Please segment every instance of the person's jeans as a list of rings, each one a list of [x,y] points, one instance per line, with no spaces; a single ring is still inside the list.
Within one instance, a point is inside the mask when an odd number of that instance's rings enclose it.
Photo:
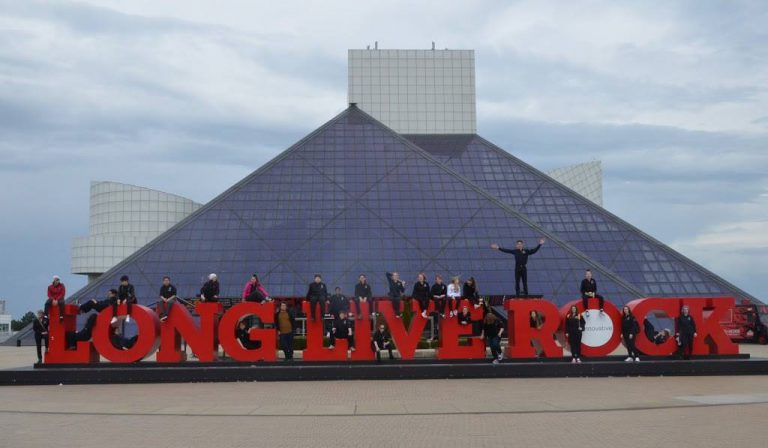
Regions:
[[[488,340],[492,355],[495,360],[502,352],[501,347],[501,337],[497,336],[491,336]]]
[[[283,350],[286,359],[293,359],[293,345],[294,333],[288,333],[284,334],[280,333],[279,336],[279,342],[281,350]]]

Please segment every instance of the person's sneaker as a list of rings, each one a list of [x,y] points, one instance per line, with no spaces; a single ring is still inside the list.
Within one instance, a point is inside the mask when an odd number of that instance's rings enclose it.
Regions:
[[[126,317],[125,322],[128,323],[130,323],[131,319],[129,315],[127,316]]]
[[[573,358],[571,362],[573,364],[577,363],[577,362],[576,358]]]
[[[351,352],[355,352],[356,350],[356,348],[355,347],[351,347],[350,350]]]
[[[500,361],[503,360],[503,355],[504,354],[500,353],[497,358],[499,362]]]
[[[165,321],[169,318],[167,317],[169,316],[165,315],[161,317],[160,320],[161,321]]]
[[[334,345],[330,345],[327,347],[330,351],[330,349],[334,349],[335,347]]]
[[[602,314],[604,313],[604,309],[601,308],[600,311],[601,315]]]
[[[117,321],[117,317],[113,317],[110,322],[110,324],[115,324]]]
[[[443,313],[441,313],[440,316],[441,319],[444,319],[445,318],[445,314]]]
[[[633,358],[631,357],[627,357],[625,360],[625,362],[632,362],[633,360]]]
[[[398,319],[402,318],[401,317],[400,313],[399,315],[398,313],[395,317]]]
[[[634,361],[636,362],[640,362],[640,358],[639,357],[635,357]]]
[[[499,364],[499,360],[497,359],[495,359],[491,362],[494,364]]]
[[[588,317],[590,314],[589,310],[586,310],[585,313],[586,316]]]
[[[422,311],[421,315],[422,315],[423,318],[427,318],[427,314],[426,311]]]
[[[580,364],[581,362],[582,364],[582,360],[579,358],[578,357],[576,362]]]

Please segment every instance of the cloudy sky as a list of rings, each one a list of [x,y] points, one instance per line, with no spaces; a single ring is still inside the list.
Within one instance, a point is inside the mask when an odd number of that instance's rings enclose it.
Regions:
[[[605,207],[758,297],[768,299],[768,123],[768,4],[763,1],[554,2],[524,1],[255,2],[250,0],[123,0],[60,1],[0,0],[0,294],[15,315],[40,306],[50,274],[60,273],[73,293],[85,280],[70,274],[70,239],[87,234],[89,181],[112,180],[174,192],[204,203],[342,110],[346,102],[346,50],[378,42],[381,48],[429,48],[433,40],[438,47],[476,49],[479,133],[542,170],[593,159],[604,161]]]

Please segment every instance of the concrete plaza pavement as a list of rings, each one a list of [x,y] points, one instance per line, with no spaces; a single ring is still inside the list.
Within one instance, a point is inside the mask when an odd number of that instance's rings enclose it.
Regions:
[[[358,381],[112,385],[16,386],[0,388],[0,447],[74,446],[249,447],[257,446],[286,447],[302,446],[367,447],[438,446],[442,447],[507,446],[555,447],[576,446],[668,447],[724,447],[730,445],[768,446],[768,376],[738,376],[730,377],[681,377]],[[0,368],[9,368],[28,348],[1,348]],[[744,346],[742,350],[764,354],[766,347]]]

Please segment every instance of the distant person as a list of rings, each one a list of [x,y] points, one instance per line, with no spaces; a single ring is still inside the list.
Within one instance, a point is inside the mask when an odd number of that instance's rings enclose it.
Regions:
[[[432,297],[434,304],[434,308],[435,312],[439,313],[440,317],[443,318],[445,317],[445,312],[447,293],[447,286],[443,282],[443,277],[440,275],[435,275],[435,283],[432,285],[430,293]]]
[[[671,337],[672,333],[670,329],[663,329],[662,331],[658,332],[654,335],[653,341],[655,345],[660,345],[664,343]]]
[[[50,309],[55,306],[58,309],[59,321],[63,321],[65,312],[65,300],[66,289],[64,284],[60,281],[60,277],[57,275],[53,275],[52,282],[47,288],[47,299],[44,308],[45,315],[50,319]]]
[[[271,298],[265,288],[261,283],[257,274],[254,273],[246,283],[243,289],[242,296],[242,302],[252,302],[263,303],[266,301],[271,301]]]
[[[490,347],[493,361],[494,364],[498,364],[503,358],[503,353],[501,347],[501,337],[504,331],[503,325],[499,319],[492,313],[488,313],[484,318],[481,334],[481,338],[483,338]]]
[[[572,363],[581,363],[581,346],[582,334],[586,325],[584,318],[578,311],[577,307],[574,304],[570,309],[566,318],[565,335],[569,344],[572,357]]]
[[[250,338],[250,331],[251,327],[247,321],[247,318],[242,318],[238,323],[238,325],[235,331],[235,335],[242,347],[248,350],[255,350],[261,348],[261,341],[255,341]]]
[[[98,314],[90,314],[87,319],[85,324],[81,330],[73,332],[65,332],[65,338],[67,349],[75,349],[78,342],[85,341],[90,341],[92,336],[92,332],[98,318]]]
[[[529,326],[534,329],[539,330],[543,328],[544,322],[543,317],[535,310],[531,310],[529,317]],[[541,344],[538,339],[532,339],[531,344],[534,348],[537,358],[543,356],[543,350]]]
[[[122,350],[129,350],[134,346],[138,339],[138,334],[131,337],[126,337],[123,335],[119,324],[115,325],[110,325],[110,338],[113,345],[115,347]]]
[[[401,300],[403,299],[405,291],[406,283],[400,279],[398,272],[387,272],[386,274],[389,286],[389,292],[388,294],[392,303],[396,318],[401,318]]]
[[[586,315],[589,316],[589,310],[588,303],[590,298],[597,298],[599,302],[599,309],[602,314],[604,311],[604,299],[602,295],[597,294],[597,283],[592,274],[591,270],[587,269],[585,272],[585,277],[582,281],[580,287],[582,298],[582,304]]]
[[[213,273],[208,275],[208,279],[203,285],[200,290],[200,297],[202,302],[210,302],[214,303],[218,302],[220,291],[220,283],[217,274]]]
[[[276,312],[274,320],[276,329],[278,333],[279,343],[279,347],[283,351],[286,361],[293,361],[293,352],[294,336],[296,328],[295,314],[293,310],[289,308],[287,302],[281,302],[278,311]]]
[[[624,340],[628,353],[628,357],[624,360],[627,362],[633,362],[631,361],[640,362],[639,354],[636,348],[636,340],[640,330],[638,323],[630,308],[625,305],[622,310],[621,333],[623,341]]]
[[[676,335],[683,359],[689,359],[692,353],[694,340],[697,335],[696,324],[694,319],[690,314],[689,307],[686,305],[681,308],[681,314],[677,319],[677,333]]]
[[[43,310],[39,310],[36,315],[33,321],[33,329],[36,346],[37,356],[37,362],[38,364],[42,363],[42,343],[45,342],[45,351],[48,352],[49,339],[48,324],[49,321]]]
[[[125,303],[127,308],[125,321],[130,322],[130,316],[132,312],[132,305],[137,301],[134,286],[129,282],[129,278],[127,275],[123,275],[120,279],[120,284],[117,290],[117,299],[112,302],[113,317],[110,324],[116,323],[118,318],[118,306]]]
[[[470,311],[468,306],[463,306],[460,313],[458,315],[458,321],[461,326],[465,326],[473,324],[472,323],[472,319]]]
[[[473,305],[476,308],[480,306],[479,299],[480,297],[477,288],[477,284],[474,277],[469,277],[463,285],[462,290],[462,297],[469,300]]]
[[[449,313],[449,317],[457,316],[458,312],[458,305],[461,300],[462,295],[460,279],[459,276],[453,276],[451,284],[448,285],[447,290],[448,306],[450,310]]]
[[[522,288],[523,296],[528,296],[527,273],[527,267],[528,257],[536,253],[546,241],[544,238],[540,238],[538,246],[533,249],[526,249],[523,240],[517,240],[515,249],[508,249],[502,248],[496,243],[491,244],[491,248],[506,253],[512,254],[515,259],[515,284],[516,296],[520,296],[520,284],[522,281]]]
[[[330,344],[329,349],[334,349],[337,339],[343,339],[347,340],[349,351],[355,351],[355,343],[353,333],[352,324],[347,319],[346,311],[341,311],[338,318],[334,320],[331,330],[329,334]]]
[[[358,282],[355,286],[355,293],[354,302],[356,307],[355,311],[357,319],[359,320],[363,318],[362,313],[361,303],[369,303],[369,311],[372,317],[375,317],[375,312],[372,301],[372,293],[371,288],[367,281],[367,277],[363,274],[360,274],[358,278]]]
[[[94,309],[96,312],[100,312],[105,309],[112,306],[117,299],[118,290],[113,288],[107,292],[107,299],[99,301],[95,299],[91,299],[79,305],[79,313],[84,314],[89,312]]]
[[[175,286],[171,284],[171,280],[169,276],[164,276],[160,287],[159,298],[156,311],[161,321],[167,319],[172,308],[173,303],[177,300],[177,290]]]
[[[427,318],[427,312],[429,307],[430,287],[424,272],[417,274],[417,281],[413,284],[412,297],[418,302],[421,309],[421,314],[423,318]]]
[[[330,298],[330,313],[333,315],[334,319],[338,319],[340,314],[343,311],[348,317],[349,311],[349,300],[342,292],[341,288],[337,286],[334,290],[334,294]]]
[[[381,362],[381,350],[388,350],[390,360],[394,359],[393,352],[394,344],[391,336],[385,325],[380,323],[372,338],[371,345],[372,349],[376,355],[377,362]]]
[[[322,282],[322,278],[320,274],[315,274],[313,280],[309,285],[307,294],[306,295],[306,299],[310,304],[310,314],[312,321],[316,321],[316,310],[319,305],[321,308],[321,320],[325,313],[325,303],[328,299],[329,295],[326,285]]]

